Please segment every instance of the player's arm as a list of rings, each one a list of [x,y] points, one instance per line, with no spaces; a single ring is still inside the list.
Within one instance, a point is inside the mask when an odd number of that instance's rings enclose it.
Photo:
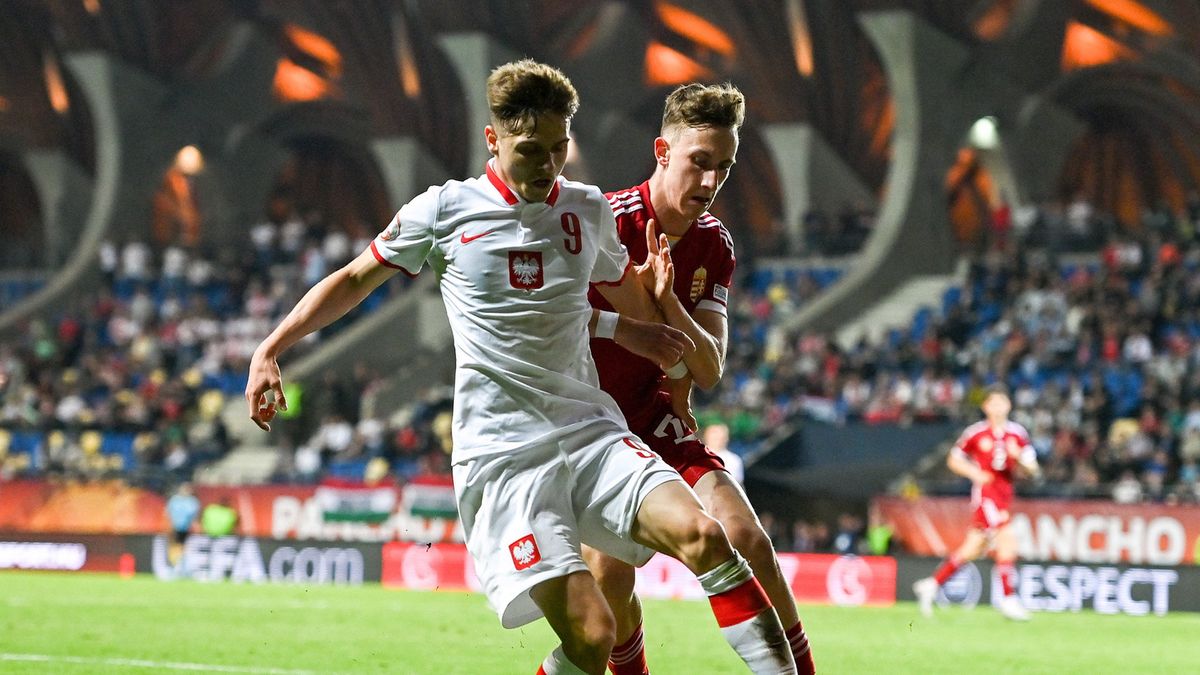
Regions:
[[[270,431],[269,423],[278,410],[286,410],[278,358],[285,350],[309,334],[328,325],[348,312],[397,271],[379,262],[371,250],[367,249],[356,258],[340,269],[332,273],[310,289],[278,326],[259,346],[252,357],[245,394],[251,418],[260,428]],[[269,403],[266,399],[266,391],[274,392],[274,401]]]
[[[686,334],[663,323],[642,321],[621,314],[593,309],[589,327],[590,337],[611,339],[624,348],[637,355],[652,361],[660,367],[665,369],[679,362],[687,350],[694,350],[695,346]]]
[[[1040,466],[1037,460],[1037,453],[1026,436],[1021,435],[1022,445],[1018,448],[1009,452],[1011,456],[1028,476],[1035,479],[1040,478]]]
[[[993,479],[992,474],[988,472],[971,460],[961,448],[957,445],[951,449],[947,459],[947,467],[954,473],[968,479],[973,483],[983,485],[990,483]]]
[[[684,355],[684,362],[694,383],[706,391],[717,385],[722,377],[725,357],[728,326],[726,317],[720,313],[704,309],[697,309],[694,316],[688,314],[673,291],[659,303],[667,324],[684,332],[696,344],[696,350]]]
[[[726,316],[710,310],[698,310],[694,316],[688,313],[674,292],[673,268],[669,279],[665,279],[659,268],[670,263],[670,248],[666,236],[657,232],[656,220],[650,219],[645,229],[646,242],[648,254],[646,266],[655,271],[652,285],[653,295],[666,323],[686,333],[696,345],[696,350],[684,355],[684,362],[691,380],[703,389],[709,390],[719,382],[723,371],[728,328]]]

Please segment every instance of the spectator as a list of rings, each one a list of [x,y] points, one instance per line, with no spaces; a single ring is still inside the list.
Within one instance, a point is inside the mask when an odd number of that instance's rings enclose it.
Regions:
[[[228,536],[234,533],[239,523],[239,517],[237,512],[228,496],[223,496],[219,502],[210,503],[204,507],[201,519],[202,528],[205,534],[212,538]]]
[[[727,425],[717,423],[705,427],[703,433],[703,443],[720,458],[726,469],[738,484],[744,484],[745,478],[745,467],[742,458],[736,453],[729,449],[730,432]]]
[[[186,575],[186,571],[182,569],[184,547],[192,529],[200,512],[200,502],[194,494],[191,484],[185,482],[180,484],[173,495],[168,499],[165,509],[171,531],[172,538],[168,550],[168,560],[174,569],[175,576],[181,577]]]

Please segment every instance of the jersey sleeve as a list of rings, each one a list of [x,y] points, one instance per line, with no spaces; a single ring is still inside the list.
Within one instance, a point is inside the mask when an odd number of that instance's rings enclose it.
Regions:
[[[974,435],[971,428],[963,431],[956,441],[950,452],[952,454],[964,459],[973,459],[971,452],[972,441]]]
[[[731,239],[723,227],[720,231],[724,246],[718,248],[719,253],[713,265],[713,273],[708,280],[702,293],[696,304],[696,308],[715,312],[724,316],[728,315],[729,292],[733,277],[736,262]]]
[[[1024,427],[1018,424],[1013,425],[1014,434],[1020,443],[1020,447],[1018,451],[1017,462],[1024,466],[1036,466],[1037,460],[1037,454],[1036,450],[1032,445],[1029,433]]]
[[[386,266],[398,269],[412,276],[421,270],[435,242],[434,227],[438,217],[440,188],[435,186],[411,200],[400,209],[390,223],[370,244],[370,249],[378,261]]]
[[[598,215],[597,222],[595,226],[597,254],[589,282],[614,285],[622,280],[631,262],[627,249],[621,242],[616,221],[608,200],[600,196],[600,202],[597,209]]]

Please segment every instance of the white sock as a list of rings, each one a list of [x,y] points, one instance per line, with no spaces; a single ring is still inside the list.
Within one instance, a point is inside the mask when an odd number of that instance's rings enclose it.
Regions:
[[[790,645],[777,615],[761,586],[756,580],[748,563],[735,551],[734,556],[710,571],[697,577],[708,596],[716,619],[726,640],[747,665],[753,673],[789,675],[797,672]]]
[[[538,675],[588,675],[585,671],[581,669],[573,663],[566,657],[560,644],[546,658],[543,662]]]

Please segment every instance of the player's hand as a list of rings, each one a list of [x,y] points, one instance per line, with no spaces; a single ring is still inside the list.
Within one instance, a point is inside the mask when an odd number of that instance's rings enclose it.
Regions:
[[[664,370],[679,362],[685,352],[695,350],[695,344],[685,333],[664,324],[637,320],[620,314],[614,335],[614,341],[631,352],[652,361]]]
[[[646,289],[657,301],[661,301],[673,293],[674,275],[674,268],[670,252],[669,241],[665,234],[658,233],[655,219],[650,219],[645,229],[647,249],[647,258],[643,264],[635,267],[635,273],[638,279]]]
[[[994,478],[993,474],[985,471],[980,471],[978,475],[976,476],[975,483],[981,486],[989,484],[993,482]]]
[[[280,368],[275,357],[266,355],[257,349],[252,358],[249,370],[249,376],[245,394],[248,405],[250,418],[257,426],[265,431],[270,431],[270,423],[278,411],[287,410],[286,400],[283,391]],[[273,396],[272,400],[268,401],[266,392],[271,392]]]
[[[684,423],[691,430],[697,430],[697,421],[693,413],[691,405],[691,398],[693,379],[690,375],[677,379],[666,378],[662,388],[670,395],[671,401],[672,413]]]

